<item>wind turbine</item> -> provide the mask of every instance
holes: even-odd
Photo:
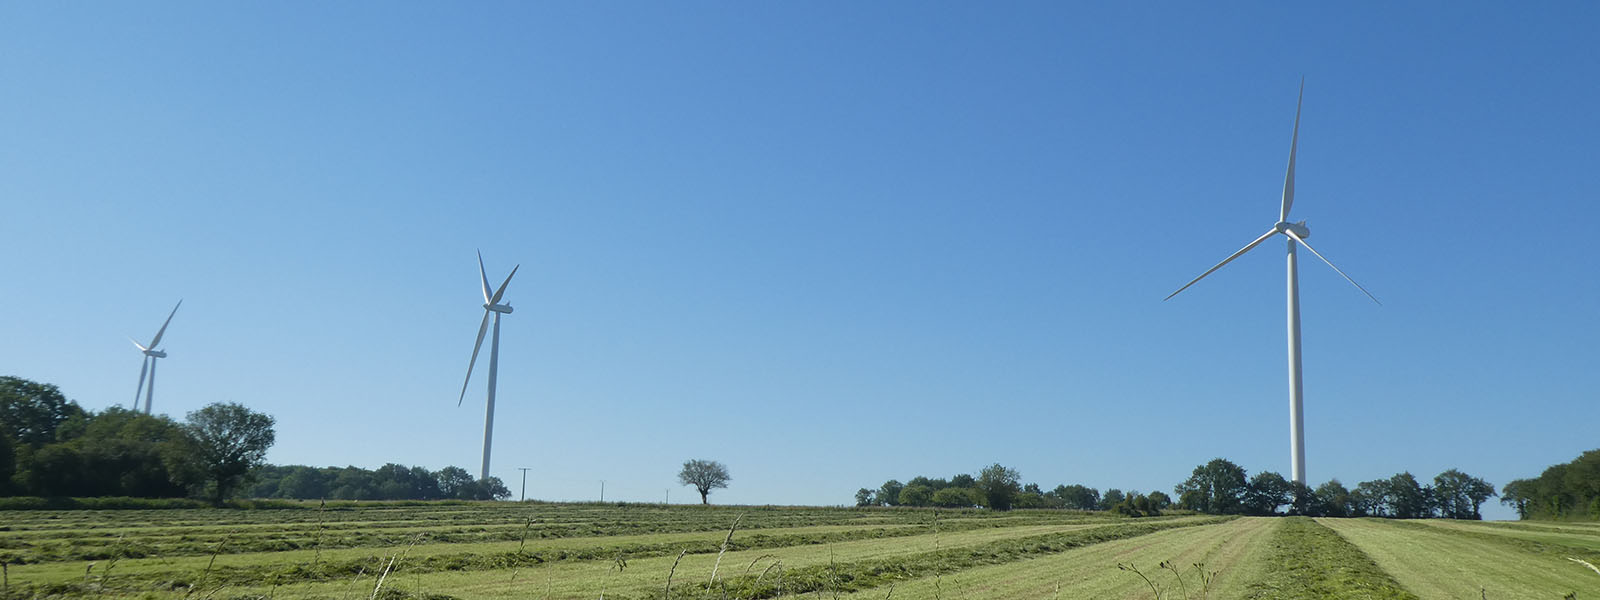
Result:
[[[167,356],[166,352],[155,349],[160,343],[166,329],[181,304],[181,299],[148,345],[142,345],[130,338],[134,345],[142,352],[144,356],[139,383],[136,389],[136,396],[133,405],[134,410],[138,410],[139,396],[143,393],[145,402],[143,412],[148,415],[151,411],[156,367],[156,360]],[[146,387],[146,378],[148,374],[148,387]]]
[[[1287,240],[1287,326],[1291,438],[1292,481],[1306,485],[1304,451],[1303,418],[1303,392],[1301,366],[1301,344],[1297,260],[1296,256],[1297,244],[1304,247],[1377,303],[1376,298],[1306,242],[1310,232],[1304,220],[1294,223],[1287,222],[1294,197],[1294,178],[1301,101],[1297,99],[1297,108],[1289,158],[1284,183],[1280,214],[1276,223],[1268,231],[1168,296],[1168,300],[1275,235],[1283,235]],[[1303,100],[1303,79],[1300,88],[1300,99]]]
[[[487,479],[489,475],[490,456],[494,414],[501,315],[513,313],[511,305],[499,303],[512,277],[520,266],[516,266],[497,290],[491,294],[480,251],[478,257],[485,313],[476,340],[465,381],[458,402],[458,407],[462,403],[477,358],[492,315],[494,328],[488,374],[487,400],[482,461],[479,479]]]

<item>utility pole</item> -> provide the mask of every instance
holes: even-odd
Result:
[[[526,497],[526,476],[527,472],[530,468],[522,467],[518,468],[522,473],[521,496],[521,501],[525,501]]]

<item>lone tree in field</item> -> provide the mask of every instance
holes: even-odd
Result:
[[[694,486],[702,497],[702,504],[708,504],[707,497],[711,490],[717,488],[726,488],[731,478],[725,466],[716,461],[693,459],[684,463],[682,470],[678,476],[681,484]]]
[[[190,434],[194,448],[191,457],[197,470],[204,474],[205,479],[214,484],[213,501],[219,504],[240,484],[251,471],[265,464],[265,454],[275,440],[273,417],[252,411],[237,403],[213,403],[186,415],[186,429]]]

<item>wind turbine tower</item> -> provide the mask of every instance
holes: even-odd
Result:
[[[483,307],[485,311],[476,340],[465,381],[458,402],[459,407],[463,401],[465,393],[492,315],[493,319],[493,334],[488,372],[486,413],[481,467],[479,479],[487,479],[489,475],[497,378],[501,315],[513,313],[513,308],[508,304],[502,304],[501,300],[508,285],[520,265],[516,266],[501,285],[491,294],[489,283],[486,276],[480,251],[478,257],[484,302]]]
[[[163,358],[167,356],[166,352],[155,349],[160,343],[166,329],[181,304],[181,299],[148,345],[142,345],[130,338],[133,343],[144,355],[139,383],[136,387],[136,396],[132,406],[135,411],[139,410],[139,399],[142,392],[144,397],[144,405],[143,412],[147,415],[151,413],[157,359]],[[148,374],[148,387],[146,382]]]
[[[1296,245],[1304,247],[1377,303],[1376,298],[1308,244],[1306,240],[1311,234],[1304,220],[1292,224],[1288,220],[1294,197],[1294,184],[1300,103],[1297,99],[1297,108],[1289,158],[1284,182],[1280,214],[1276,223],[1268,231],[1168,296],[1170,299],[1218,269],[1276,235],[1286,237],[1287,291],[1287,323],[1292,481],[1303,485],[1307,483],[1305,469],[1303,424],[1303,393],[1301,359],[1300,317]],[[1303,100],[1303,79],[1299,96]]]

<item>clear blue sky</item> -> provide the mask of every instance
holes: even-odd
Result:
[[[459,409],[455,403],[481,312],[474,249],[481,249],[495,282],[520,262],[504,324],[494,472],[516,489],[519,466],[531,466],[530,497],[591,500],[606,479],[608,499],[690,501],[673,476],[685,458],[727,463],[734,483],[712,497],[723,503],[848,503],[855,488],[918,475],[948,476],[1000,461],[1031,482],[1170,491],[1196,464],[1223,455],[1254,471],[1289,473],[1281,244],[1268,244],[1167,303],[1161,298],[1266,229],[1275,221],[1298,83],[1306,78],[1295,218],[1310,220],[1315,245],[1385,302],[1377,307],[1320,263],[1302,261],[1308,468],[1313,483],[1461,469],[1499,485],[1600,446],[1597,243],[1600,67],[1596,4],[1365,3],[1322,10],[1271,3],[619,3],[6,3],[0,9],[0,372],[56,384],[91,410],[132,401],[140,358],[126,337],[149,338],[178,298],[185,300],[165,339],[155,408],[176,418],[211,401],[237,401],[278,418],[273,463],[377,466],[386,462],[478,468],[484,373]]]

